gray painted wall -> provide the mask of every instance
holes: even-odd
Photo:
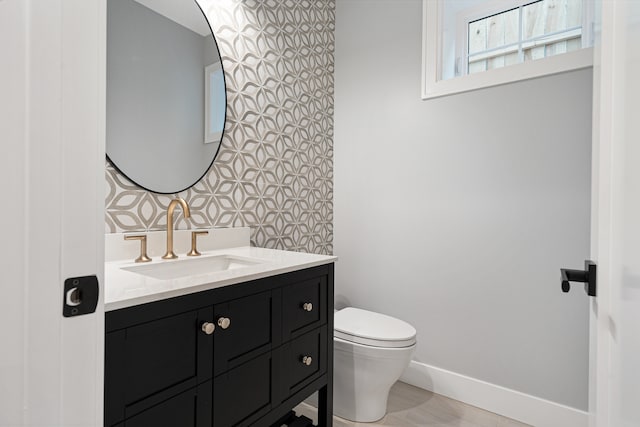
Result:
[[[589,254],[591,90],[592,76],[590,69],[426,101],[420,100],[422,2],[418,0],[338,0],[336,7],[334,252],[339,258],[336,268],[336,302],[374,310],[405,319],[417,327],[419,339],[415,360],[580,409],[587,409],[588,353],[588,299],[578,286],[569,295],[560,292],[559,267],[580,267]]]
[[[176,220],[176,229],[251,226],[251,243],[255,246],[324,254],[333,253],[333,93],[335,0],[295,3],[260,0],[248,2],[200,1],[216,37],[225,72],[228,100],[225,132],[217,158],[205,176],[191,188],[178,194],[190,204],[191,217],[186,221],[181,215]],[[166,208],[173,196],[159,195],[145,191],[130,182],[108,164],[106,168],[105,232],[112,233],[161,230],[166,228]]]

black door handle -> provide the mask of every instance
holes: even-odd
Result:
[[[569,292],[570,288],[570,282],[580,282],[584,283],[585,292],[590,296],[596,296],[597,282],[597,266],[593,261],[585,260],[585,270],[561,269],[561,288],[564,293]]]

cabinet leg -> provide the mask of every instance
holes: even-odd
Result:
[[[333,388],[331,382],[329,384],[319,389],[318,394],[318,427],[333,427]]]
[[[319,389],[318,398],[318,427],[333,427],[333,400],[334,348],[333,332],[334,330],[334,317],[333,313],[334,303],[334,265],[331,263],[328,277],[327,298],[328,302],[327,329],[328,333],[327,354],[327,385]]]

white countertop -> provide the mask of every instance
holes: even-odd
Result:
[[[134,272],[123,270],[123,267],[141,266],[130,260],[105,262],[105,311],[115,310],[169,298],[235,284],[252,280],[330,263],[338,259],[334,256],[330,256],[243,246],[230,248],[202,251],[201,258],[222,255],[259,259],[261,263],[240,268],[165,280],[157,279]],[[179,262],[188,258],[183,255],[177,260],[168,260],[156,259],[143,265],[151,265],[161,263]]]

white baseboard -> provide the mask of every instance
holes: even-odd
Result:
[[[412,361],[400,379],[404,382],[494,413],[537,427],[588,427],[588,413],[583,411],[513,390],[466,376],[418,362]]]

